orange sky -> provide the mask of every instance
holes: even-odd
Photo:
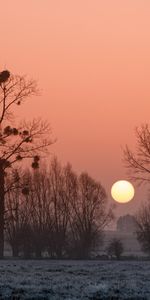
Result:
[[[93,176],[101,181],[109,193],[111,185],[115,180],[126,178],[126,172],[121,161],[122,157],[121,147],[127,143],[132,146],[134,145],[134,127],[144,122],[148,122],[150,113],[150,0],[144,0],[61,0],[6,0],[1,2],[0,35],[0,69],[7,68],[14,73],[21,74],[26,74],[38,80],[39,86],[42,90],[42,96],[34,99],[20,109],[25,111],[21,114],[27,118],[33,116],[42,116],[50,121],[55,135],[58,140],[51,150],[56,153],[62,162],[70,161],[76,171],[86,170]],[[121,214],[134,210],[140,201],[141,191],[137,190],[136,197],[134,201],[127,205],[123,205],[118,208]]]

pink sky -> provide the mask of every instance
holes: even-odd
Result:
[[[122,152],[121,147],[127,143],[133,147],[135,142],[134,133],[134,127],[144,122],[149,122],[150,106],[150,2],[146,0],[75,0],[25,0],[16,0],[10,1],[6,0],[1,3],[0,34],[1,40],[0,47],[0,69],[7,68],[14,73],[27,75],[38,80],[42,93],[41,97],[35,98],[20,109],[24,112],[20,114],[27,118],[34,116],[41,116],[49,120],[52,126],[54,135],[59,141],[50,149],[63,162],[70,161],[76,171],[87,171],[94,177],[102,182],[109,195],[111,185],[115,180],[127,178],[125,169],[122,162]],[[127,205],[118,206],[118,211],[122,214],[133,210],[139,204],[144,191],[137,190],[134,201]]]

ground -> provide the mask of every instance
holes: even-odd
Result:
[[[30,261],[21,260],[17,261],[13,260],[0,261],[0,299],[8,299],[17,300],[21,299],[44,300],[50,299],[51,300],[61,299],[72,300],[82,299],[97,300],[102,300],[109,299],[113,300],[126,299],[134,300],[143,299],[150,299],[150,262],[148,261],[143,262],[127,261],[122,261],[118,262],[114,261],[55,261],[46,260],[38,261],[28,260]]]

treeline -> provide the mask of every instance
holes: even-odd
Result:
[[[93,251],[102,244],[103,238],[103,230],[111,221],[113,217],[112,209],[108,207],[106,193],[102,185],[89,176],[87,173],[82,173],[78,176],[72,169],[71,165],[62,166],[56,158],[53,158],[49,167],[43,166],[38,169],[24,171],[15,169],[10,176],[6,177],[5,196],[5,238],[11,247],[13,257],[22,256],[26,258],[34,257],[39,258],[45,255],[51,258],[86,258],[90,257]]]

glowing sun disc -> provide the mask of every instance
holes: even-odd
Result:
[[[111,192],[112,198],[116,201],[120,203],[126,203],[132,200],[135,194],[135,191],[133,185],[129,182],[125,180],[121,180],[116,182],[112,185]]]

